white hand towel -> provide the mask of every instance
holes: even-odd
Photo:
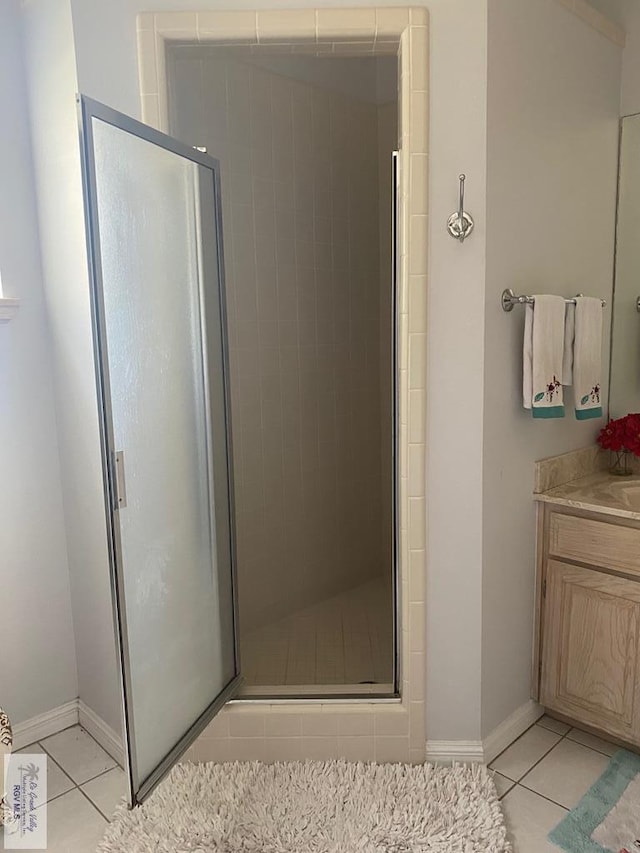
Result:
[[[524,408],[529,410],[532,408],[533,390],[533,305],[525,304],[525,317],[523,347],[523,404]]]
[[[575,312],[575,335],[573,349],[573,378],[576,418],[580,420],[602,417],[603,413],[601,402],[602,350],[603,314],[602,305],[600,298],[586,297],[577,297]]]
[[[564,418],[563,394],[561,380],[562,375],[565,326],[565,303],[562,297],[547,295],[536,295],[534,305],[527,305],[525,311],[525,326],[523,348],[523,401],[525,409],[531,409],[534,418]]]

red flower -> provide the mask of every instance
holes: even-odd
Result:
[[[633,413],[611,421],[603,427],[597,439],[598,444],[603,448],[615,451],[627,450],[640,457],[640,413]]]

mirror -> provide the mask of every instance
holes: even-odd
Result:
[[[615,286],[613,303],[609,409],[611,418],[616,418],[631,412],[640,411],[640,314],[638,310],[638,299],[640,295],[640,114],[622,118],[619,175]]]

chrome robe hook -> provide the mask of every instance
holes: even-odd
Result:
[[[458,210],[452,213],[447,222],[447,228],[452,237],[458,240],[462,243],[465,239],[472,231],[474,227],[474,221],[470,214],[464,211],[464,197],[466,174],[459,174],[459,201]]]

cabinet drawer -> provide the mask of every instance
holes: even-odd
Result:
[[[633,528],[552,512],[550,517],[549,532],[549,555],[554,556],[633,574],[640,576],[640,529]]]

